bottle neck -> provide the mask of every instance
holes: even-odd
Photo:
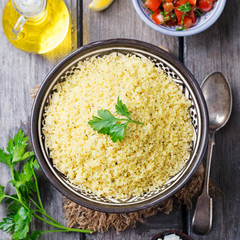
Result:
[[[17,12],[28,20],[31,21],[38,21],[42,19],[45,16],[46,12],[46,1],[48,0],[11,0],[14,8]]]

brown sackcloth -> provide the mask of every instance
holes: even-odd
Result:
[[[68,223],[68,227],[73,227],[92,230],[95,232],[105,232],[110,229],[114,229],[119,232],[125,230],[129,227],[134,228],[137,222],[144,222],[143,219],[155,215],[159,212],[163,213],[168,214],[172,211],[174,207],[180,207],[184,205],[191,210],[194,199],[201,193],[204,176],[204,168],[202,163],[199,168],[195,174],[185,186],[177,193],[175,195],[159,205],[158,206],[141,211],[137,212],[121,214],[114,214],[104,213],[85,208],[68,199],[64,197],[63,205],[63,209]],[[219,195],[219,189],[210,181],[210,192],[211,196],[215,195]],[[35,98],[40,85],[38,85],[32,90],[31,95],[32,98]]]

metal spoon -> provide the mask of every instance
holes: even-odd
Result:
[[[205,175],[203,190],[202,194],[199,196],[193,218],[192,225],[193,231],[199,235],[203,235],[209,233],[212,227],[212,217],[213,205],[212,198],[209,197],[209,182],[210,170],[212,154],[213,146],[215,143],[215,132],[224,126],[227,122],[231,114],[232,106],[232,94],[230,86],[227,80],[221,72],[215,72],[206,77],[201,86],[202,90],[204,96],[206,101],[209,114],[209,136],[207,157]]]

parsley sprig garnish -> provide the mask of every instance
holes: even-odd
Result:
[[[191,7],[190,3],[189,2],[184,4],[183,4],[177,8],[179,11],[184,12],[190,12],[192,10]]]
[[[5,198],[8,205],[8,212],[6,217],[0,223],[0,229],[12,234],[12,240],[18,240],[22,239],[27,240],[37,240],[42,234],[50,232],[80,232],[91,233],[91,231],[78,229],[67,228],[48,215],[43,207],[40,195],[37,178],[34,170],[40,168],[33,152],[30,152],[26,150],[28,143],[28,137],[24,137],[24,132],[20,129],[13,139],[10,138],[8,143],[7,152],[0,148],[0,162],[5,163],[11,170],[12,180],[8,182],[13,184],[17,194],[9,195],[5,194],[4,190],[4,186],[0,185],[0,204]],[[55,230],[50,230],[44,231],[36,230],[32,232],[32,234],[29,233],[29,226],[33,217],[37,218],[42,221],[58,229]],[[25,161],[21,171],[16,170],[16,163]],[[36,193],[36,197],[32,196]]]
[[[124,139],[126,130],[127,127],[130,122],[143,125],[144,123],[139,122],[135,121],[130,118],[130,114],[127,107],[126,106],[118,97],[117,102],[116,106],[115,104],[116,113],[122,116],[127,117],[125,118],[118,118],[114,117],[110,111],[105,109],[106,110],[98,110],[97,115],[98,113],[98,118],[97,116],[93,116],[91,120],[88,121],[88,123],[93,129],[93,130],[99,132],[97,133],[105,134],[110,136],[112,141],[114,142],[121,141]]]

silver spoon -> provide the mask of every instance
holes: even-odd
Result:
[[[212,219],[213,205],[212,198],[209,197],[209,182],[210,170],[212,154],[213,146],[215,143],[215,132],[224,126],[227,122],[231,114],[232,106],[232,94],[230,86],[227,80],[221,72],[215,72],[206,77],[201,86],[202,90],[204,96],[206,101],[209,114],[209,133],[208,148],[206,166],[204,182],[203,191],[201,195],[199,196],[194,214],[192,224],[193,231],[199,235],[203,235],[209,233],[212,227]]]

